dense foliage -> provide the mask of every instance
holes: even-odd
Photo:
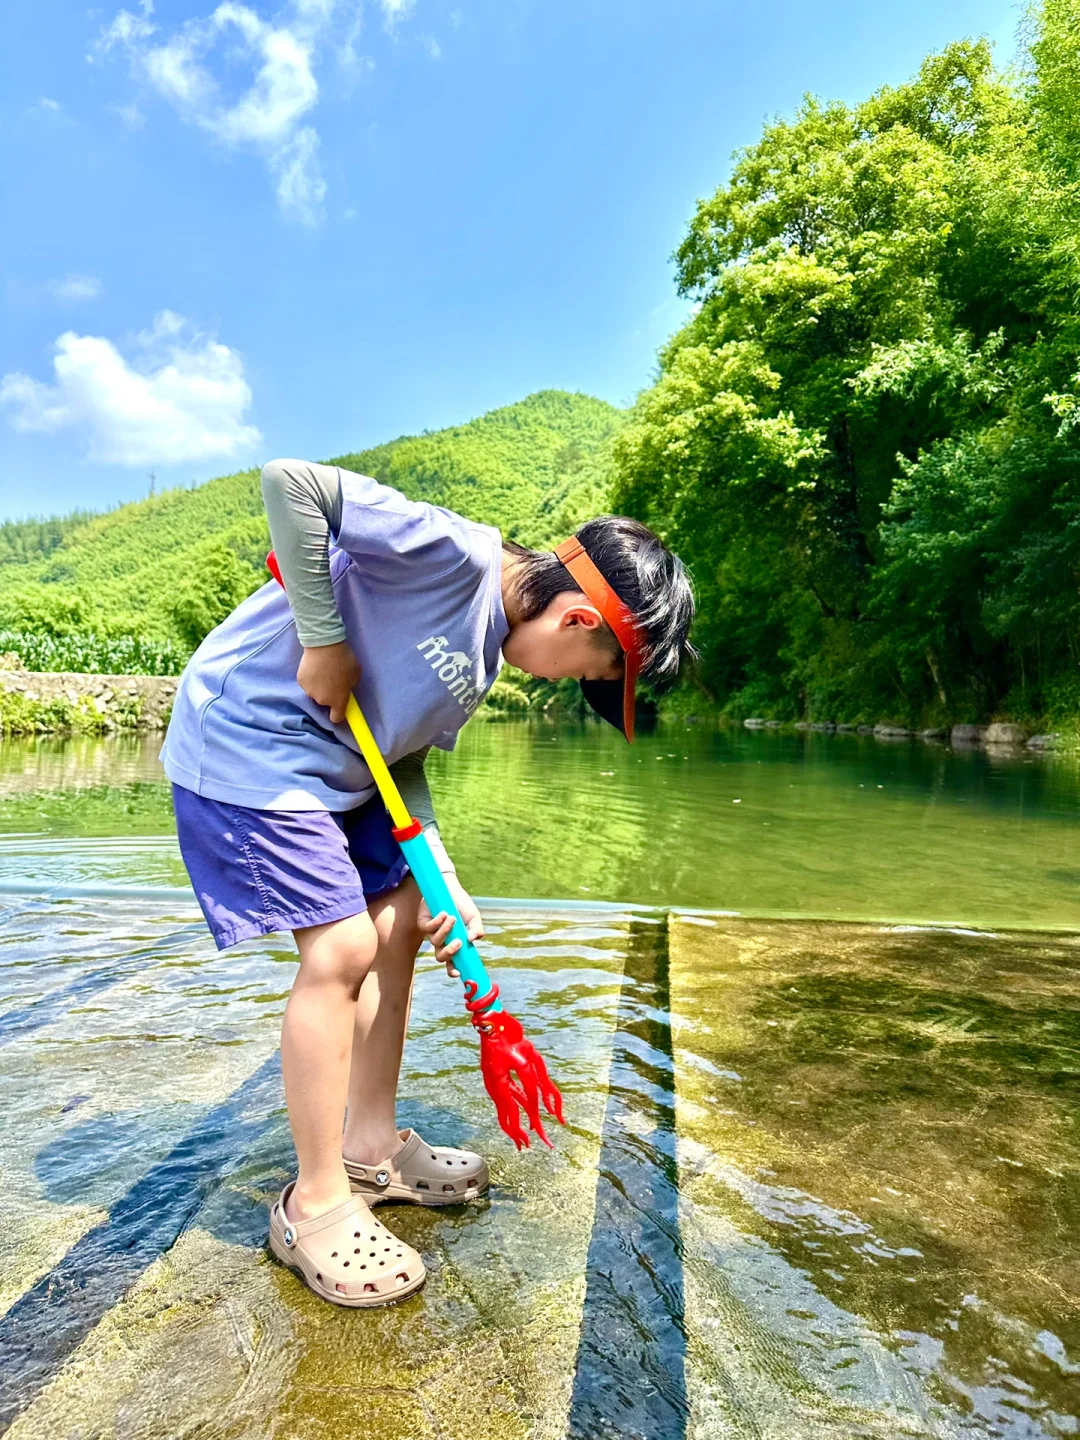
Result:
[[[27,563],[44,558],[54,550],[73,532],[93,518],[92,513],[79,511],[65,517],[23,520],[8,520],[0,523],[0,563]]]
[[[692,564],[700,595],[701,682],[733,712],[841,720],[1050,717],[1080,708],[1080,319],[1077,302],[1080,281],[1080,0],[1047,0],[1032,14],[1027,69],[1011,77],[996,71],[985,43],[958,43],[928,59],[912,82],[853,106],[807,100],[794,119],[771,122],[758,143],[739,156],[730,181],[699,207],[677,257],[680,288],[700,306],[661,354],[661,372],[617,440],[616,504],[652,522]]]
[[[9,668],[21,668],[37,672],[67,672],[162,676],[177,674],[187,656],[187,649],[170,641],[159,641],[131,635],[109,636],[96,633],[73,633],[57,636],[52,634],[28,631],[0,630],[0,663]]]
[[[114,669],[113,658],[127,653],[133,670],[161,674],[179,667],[192,647],[266,577],[263,563],[269,540],[256,471],[216,479],[193,489],[179,489],[96,516],[80,515],[67,520],[18,522],[0,528],[0,626],[0,648],[50,669]],[[374,476],[414,497],[448,505],[531,545],[553,543],[602,506],[610,470],[610,448],[621,414],[600,400],[561,392],[542,392],[462,426],[421,436],[404,438],[332,461]]]
[[[44,558],[33,563],[0,563],[0,627],[64,640],[74,636],[135,637],[160,644],[171,643],[180,661],[199,638],[199,619],[209,628],[226,614],[229,607],[261,583],[267,536],[256,471],[221,478],[191,490],[179,489],[96,516],[76,528]]]

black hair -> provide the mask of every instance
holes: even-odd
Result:
[[[682,660],[696,658],[688,637],[695,610],[692,584],[683,564],[646,525],[626,516],[602,516],[584,523],[575,534],[599,571],[630,610],[643,635],[641,677],[658,690],[675,683]],[[502,546],[521,565],[514,582],[522,620],[531,620],[544,611],[559,594],[581,590],[578,584],[553,551],[534,551],[506,539]],[[615,639],[605,625],[609,639]]]

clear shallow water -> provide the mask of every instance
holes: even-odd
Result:
[[[1080,927],[1080,769],[1072,758],[959,752],[918,742],[886,743],[867,737],[716,730],[706,726],[663,726],[630,748],[609,728],[496,723],[467,726],[453,755],[432,752],[429,768],[442,828],[465,881],[476,894],[627,902],[731,910],[754,914]],[[154,740],[0,746],[0,883],[31,875],[45,882],[185,884]]]
[[[637,1436],[657,1440],[979,1437],[1031,1440],[1080,1434],[1080,939],[1066,934],[842,924],[488,907],[489,959],[563,1086],[570,1120],[554,1154],[516,1154],[496,1129],[454,987],[427,965],[420,971],[402,1089],[401,1123],[488,1154],[496,1183],[483,1205],[434,1213],[393,1207],[382,1218],[424,1253],[431,1279],[417,1298],[373,1315],[331,1310],[265,1256],[265,1206],[293,1164],[276,1062],[277,1030],[295,962],[287,936],[216,953],[184,892],[170,900],[0,896],[0,1420],[14,1437],[371,1437],[382,1440]],[[867,899],[901,914],[942,852],[937,824],[969,860],[968,915],[1030,889],[1028,923],[1068,924],[1068,881],[1034,884],[1041,865],[1067,870],[1074,783],[1067,767],[997,764],[860,745],[838,759],[793,739],[770,760],[757,739],[692,735],[689,793],[656,756],[611,809],[609,828],[666,800],[658,825],[692,816],[720,859],[709,883],[796,895],[807,909],[825,908],[841,865],[831,846],[807,843],[816,824],[835,827],[849,871],[862,859],[880,885]],[[65,883],[179,884],[164,795],[144,747],[90,750],[91,786],[65,750],[0,751],[8,782],[0,878],[43,889]],[[585,834],[576,807],[620,774],[599,731],[572,739],[493,725],[444,763],[447,827],[474,813],[467,787],[489,802],[525,779],[536,790],[537,840],[526,846],[515,829],[457,833],[479,888],[525,894],[592,860],[602,899],[618,898],[619,829]],[[750,806],[754,776],[772,765],[771,804],[803,838],[785,893],[781,857],[731,840],[716,798],[734,778]],[[887,798],[874,813],[893,837],[886,862],[861,830],[844,830],[872,766]],[[669,839],[630,879],[698,884],[698,871]]]

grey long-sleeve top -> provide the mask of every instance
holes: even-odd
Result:
[[[330,467],[311,467],[287,472],[274,466],[263,473],[262,491],[274,548],[291,605],[300,641],[305,648],[336,644],[346,639],[345,628],[335,602],[330,573],[329,552],[330,535],[340,529],[342,510],[340,480]],[[420,820],[441,872],[454,873],[454,867],[441,840],[424,766],[429,747],[425,747],[391,764],[390,771],[411,814]]]

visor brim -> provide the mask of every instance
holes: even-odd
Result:
[[[626,658],[626,672],[623,680],[601,681],[582,680],[580,684],[583,695],[593,711],[619,731],[629,743],[633,743],[636,696],[636,684],[638,668],[629,654]]]

